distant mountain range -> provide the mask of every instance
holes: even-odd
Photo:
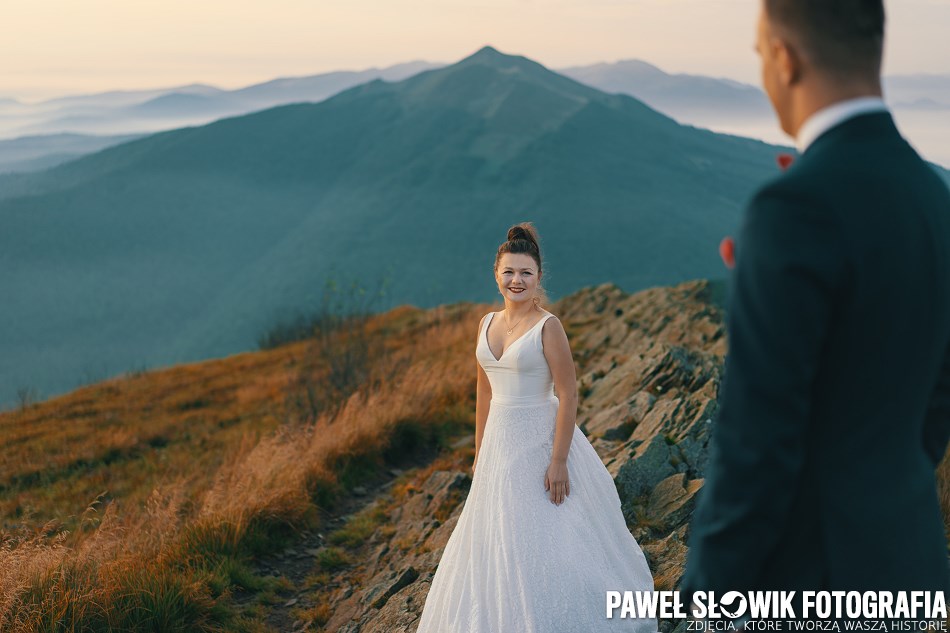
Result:
[[[380,69],[335,72],[306,77],[277,79],[235,90],[224,90],[203,83],[158,90],[127,91],[65,97],[27,106],[12,100],[0,100],[0,139],[30,134],[30,150],[17,159],[24,143],[0,140],[0,173],[33,171],[71,160],[79,155],[128,140],[127,135],[203,124],[225,117],[245,114],[278,105],[302,102],[319,102],[350,87],[376,79],[396,81],[445,64],[418,61]],[[605,92],[628,94],[682,123],[784,144],[790,140],[779,130],[767,98],[759,88],[730,80],[685,74],[670,74],[638,59],[559,69],[557,72]],[[906,75],[885,78],[886,96],[906,134],[929,159],[950,166],[950,75]],[[37,135],[50,135],[41,141]]]
[[[653,65],[637,60],[615,62],[561,69],[557,72],[604,91],[629,94],[679,120],[701,119],[711,117],[743,119],[749,117],[759,117],[774,120],[774,115],[766,96],[760,88],[731,80],[684,74],[668,74]],[[916,109],[940,110],[950,112],[950,75],[897,75],[884,78],[885,99],[897,110]]]
[[[721,117],[742,120],[752,117],[774,117],[771,107],[764,93],[758,88],[731,80],[684,74],[669,74],[646,62],[634,60],[560,69],[560,73],[605,92],[627,94],[635,97],[681,122],[693,122],[715,114]]]
[[[941,110],[950,111],[950,75],[928,74],[919,74],[915,75],[902,75],[886,77],[884,81],[885,94],[888,99],[899,108],[907,107],[914,108],[922,106]]]
[[[59,134],[20,137],[15,139],[0,141],[0,173],[39,171],[118,144],[141,137],[141,135],[93,136],[77,134],[63,133]]]
[[[276,79],[234,90],[227,90],[204,84],[194,84],[166,89],[121,91],[63,97],[32,104],[12,103],[5,106],[33,121],[19,127],[19,131],[34,133],[64,130],[52,129],[70,122],[87,126],[77,132],[93,133],[101,131],[96,125],[113,125],[115,117],[125,126],[146,125],[134,131],[153,131],[157,120],[176,120],[181,117],[203,117],[210,113],[217,117],[300,101],[320,101],[347,88],[376,79],[398,81],[422,71],[443,65],[420,61],[414,61],[380,69],[375,68],[359,71],[339,71],[304,77]],[[17,122],[6,121],[1,128],[5,136]]]
[[[546,280],[552,300],[583,287],[611,281],[627,291],[726,274],[716,250],[722,237],[735,232],[742,206],[754,188],[777,173],[776,146],[681,125],[628,95],[605,93],[551,71],[524,57],[504,55],[488,46],[460,62],[394,82],[375,79],[318,103],[294,104],[136,139],[40,173],[0,176],[0,296],[7,298],[0,320],[0,402],[11,403],[18,387],[32,387],[47,395],[127,370],[223,356],[252,348],[261,334],[279,321],[316,307],[329,277],[343,287],[353,280],[369,290],[388,278],[390,285],[382,309],[409,302],[423,308],[458,301],[489,301],[498,297],[491,271],[495,251],[510,223],[532,219],[541,230]]]
[[[295,104],[130,141],[41,173],[0,177],[0,296],[13,297],[0,312],[0,401],[10,402],[17,386],[34,386],[46,394],[67,389],[84,376],[94,379],[142,365],[159,365],[225,355],[253,347],[259,335],[278,320],[315,306],[330,274],[368,286],[391,274],[388,302],[431,306],[459,300],[489,300],[496,295],[491,268],[495,250],[509,224],[529,218],[538,224],[547,254],[546,282],[552,297],[610,280],[627,290],[725,274],[716,250],[720,238],[733,231],[742,204],[756,184],[776,173],[774,146],[682,126],[629,96],[606,94],[555,73],[530,60],[486,48],[456,64],[417,74],[400,82],[370,81],[316,104]]]
[[[783,144],[790,140],[780,129],[767,98],[761,89],[730,80],[683,74],[668,74],[645,62],[634,60],[563,69],[559,72],[606,92],[617,92],[633,96],[682,123]],[[902,132],[921,154],[929,160],[950,167],[950,75],[897,75],[883,78],[885,97]]]
[[[84,143],[92,151],[127,140],[127,136],[204,124],[224,117],[244,114],[288,103],[321,101],[348,88],[376,79],[397,81],[427,69],[442,65],[418,61],[377,69],[333,72],[306,77],[277,79],[235,90],[223,90],[210,85],[198,84],[155,90],[118,91],[58,98],[35,104],[24,104],[12,99],[0,100],[0,139],[0,157],[17,151],[10,138],[19,143],[24,135],[30,137],[29,143],[36,148],[39,136],[48,136],[44,142],[48,150],[45,159],[32,153],[19,162],[0,159],[0,172],[31,171],[64,162],[73,157],[78,143]]]

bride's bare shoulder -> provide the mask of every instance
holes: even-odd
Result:
[[[556,336],[564,333],[564,328],[558,316],[552,312],[547,310],[543,310],[546,314],[541,318],[546,320],[542,325],[542,336],[547,337]]]

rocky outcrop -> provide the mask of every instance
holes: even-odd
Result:
[[[388,518],[385,525],[391,528],[385,541],[376,546],[372,554],[360,564],[364,568],[355,570],[366,578],[364,591],[355,592],[348,587],[341,588],[331,603],[334,613],[325,629],[342,633],[414,631],[430,583],[444,548],[460,514],[464,497],[471,483],[470,476],[459,470],[434,470],[421,481],[410,484],[404,499],[389,498]],[[451,513],[444,522],[438,518],[444,512]]]
[[[573,295],[561,310],[575,335],[571,345],[577,351],[579,386],[582,397],[577,420],[614,477],[628,524],[650,560],[658,589],[673,589],[680,580],[685,562],[688,524],[706,467],[707,449],[726,349],[724,315],[716,300],[722,289],[707,282],[695,282],[628,295],[608,284]]]

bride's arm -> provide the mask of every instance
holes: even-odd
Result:
[[[476,400],[476,410],[475,457],[472,468],[474,473],[477,462],[492,395],[490,383],[486,374],[477,359],[475,360],[477,375]],[[485,316],[479,324],[478,333],[480,335]],[[479,341],[476,337],[476,347]]]
[[[557,413],[551,461],[546,477],[546,489],[550,490],[551,500],[559,505],[570,492],[569,475],[567,471],[567,460],[575,428],[578,399],[575,365],[567,336],[562,324],[557,317],[551,317],[542,326],[542,343],[544,354],[549,366],[559,404]]]

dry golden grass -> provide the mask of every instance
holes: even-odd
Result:
[[[322,416],[314,425],[297,424],[285,405],[288,387],[302,366],[314,357],[305,341],[270,350],[108,381],[20,411],[0,415],[0,513],[5,525],[0,543],[0,631],[102,631],[162,625],[163,630],[251,630],[221,607],[250,550],[266,546],[269,533],[314,524],[316,504],[330,503],[345,490],[346,480],[383,461],[388,451],[400,451],[415,443],[435,442],[472,418],[475,375],[470,346],[483,310],[471,306],[423,312],[406,307],[375,318],[371,328],[385,339],[386,350],[373,370],[388,379],[350,396],[333,420]],[[109,491],[84,513],[81,509],[103,491]],[[53,518],[64,523],[39,524]]]
[[[656,591],[671,591],[675,590],[681,575],[680,570],[672,566],[668,566],[654,576],[654,587]]]

